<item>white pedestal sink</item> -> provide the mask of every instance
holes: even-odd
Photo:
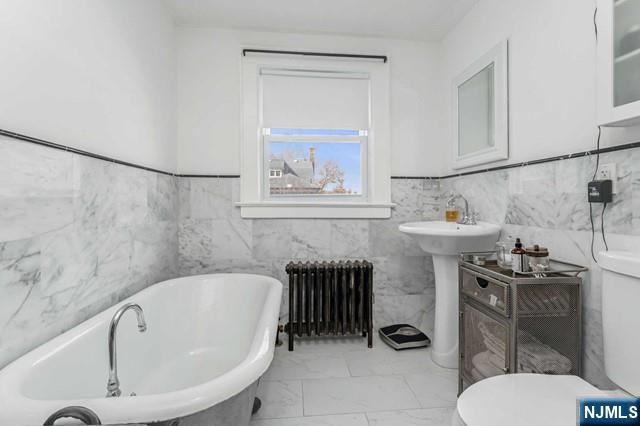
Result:
[[[436,292],[435,311],[435,322],[432,351],[432,358],[438,365],[448,368],[458,368],[458,256],[459,252],[478,251],[486,251],[494,249],[500,232],[500,226],[480,221],[477,225],[463,225],[455,223],[440,221],[428,221],[402,224],[399,228],[401,232],[409,234],[416,239],[423,250],[433,256]]]

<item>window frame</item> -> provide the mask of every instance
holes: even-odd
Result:
[[[241,166],[240,201],[235,204],[241,208],[241,216],[245,218],[387,218],[391,216],[390,172],[389,75],[388,64],[379,61],[326,58],[321,59],[295,56],[262,54],[247,54],[242,60],[243,121],[241,143]],[[265,153],[268,141],[274,137],[264,134],[262,102],[261,72],[263,68],[268,70],[279,69],[290,71],[345,73],[345,75],[360,73],[368,75],[369,83],[369,127],[366,131],[366,141],[361,142],[361,154],[367,160],[361,162],[361,171],[367,179],[362,179],[362,195],[271,196],[269,189],[268,165]],[[312,140],[326,139],[333,142],[353,138],[346,136],[310,136]],[[301,141],[310,137],[298,135],[292,137],[277,135],[276,139],[281,142],[288,138]],[[278,128],[295,128],[297,123],[278,123]]]

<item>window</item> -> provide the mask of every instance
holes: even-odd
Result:
[[[241,197],[242,217],[390,217],[390,206],[388,104],[388,80],[386,64],[373,62],[295,58],[272,55],[246,56],[243,63],[244,125],[242,156]]]
[[[269,170],[268,188],[263,192],[272,198],[281,198],[289,196],[340,197],[362,197],[366,192],[366,152],[367,130],[319,129],[265,128],[263,132],[265,160],[267,163],[263,169]]]
[[[281,169],[270,169],[269,173],[269,177],[272,178],[281,178],[283,170]]]

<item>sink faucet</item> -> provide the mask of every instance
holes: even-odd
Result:
[[[133,310],[136,312],[139,332],[145,332],[147,328],[142,308],[138,304],[130,303],[121,307],[114,315],[110,324],[108,338],[109,360],[109,377],[107,385],[107,397],[118,397],[121,395],[121,391],[119,387],[119,381],[117,373],[116,344],[116,332],[118,324],[123,314],[128,310]]]
[[[459,194],[452,194],[450,200],[461,199],[464,201],[464,207],[465,205],[464,211],[457,223],[465,225],[476,225],[477,223],[476,219],[477,215],[474,213],[470,215],[469,208],[469,204],[466,198]]]

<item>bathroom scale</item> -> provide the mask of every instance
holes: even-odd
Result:
[[[382,340],[391,347],[397,350],[425,347],[429,346],[431,343],[429,337],[413,326],[406,324],[396,324],[388,326],[379,329],[379,334]]]

